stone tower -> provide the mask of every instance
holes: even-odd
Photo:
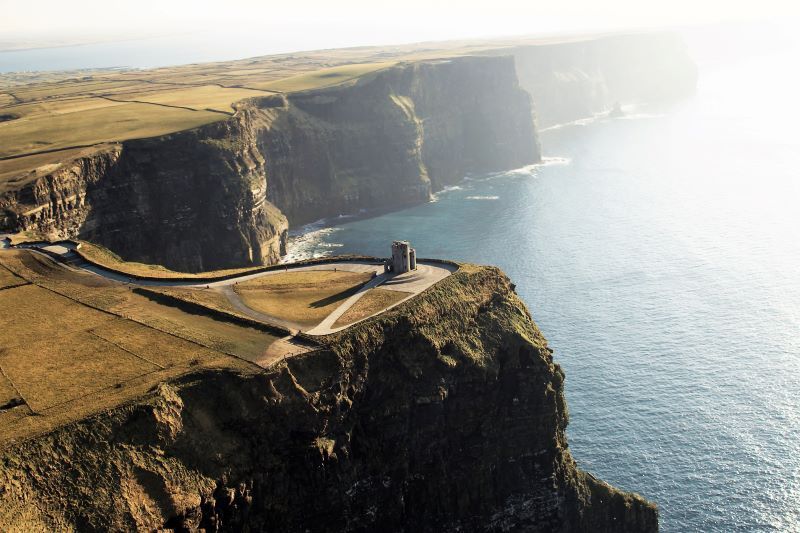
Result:
[[[416,251],[410,245],[409,241],[394,241],[392,245],[392,253],[391,260],[388,262],[386,270],[397,274],[401,274],[412,270],[416,270]]]

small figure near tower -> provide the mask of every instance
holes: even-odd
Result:
[[[391,257],[384,265],[384,271],[396,274],[400,274],[417,269],[416,258],[416,252],[414,248],[411,248],[409,241],[394,241],[392,245],[392,253]]]

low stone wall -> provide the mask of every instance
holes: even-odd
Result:
[[[244,316],[205,306],[201,304],[188,301],[144,287],[138,287],[131,290],[135,293],[142,295],[160,304],[175,307],[191,314],[198,314],[215,318],[230,322],[235,324],[260,330],[279,337],[284,337],[293,334],[288,328],[255,320]]]

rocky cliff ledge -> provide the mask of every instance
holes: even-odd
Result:
[[[656,532],[658,510],[639,496],[619,491],[579,470],[569,453],[565,433],[568,417],[563,391],[564,375],[507,278],[496,269],[466,266],[407,304],[328,339],[328,348],[292,359],[273,370],[245,375],[222,371],[198,373],[159,387],[151,396],[0,452],[0,530],[151,530],[163,527],[217,531],[527,531]]]

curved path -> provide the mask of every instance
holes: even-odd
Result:
[[[289,271],[339,270],[349,272],[372,273],[374,277],[346,300],[317,325],[304,332],[309,335],[325,335],[340,331],[403,303],[452,273],[457,267],[438,263],[418,262],[417,270],[398,275],[383,273],[383,263],[361,261],[347,261],[312,265],[294,266],[287,264],[284,270],[280,269],[243,275],[237,277],[209,283],[196,283],[188,281],[168,280],[139,280],[88,263],[75,253],[75,246],[69,243],[44,245],[37,244],[21,245],[15,247],[46,251],[49,255],[59,257],[68,268],[85,271],[118,282],[135,285],[204,289],[215,290],[222,293],[239,312],[258,321],[287,328],[294,335],[302,329],[301,325],[275,316],[259,312],[247,306],[233,288],[238,283],[266,276],[279,274]],[[334,323],[358,301],[369,290],[379,285],[384,289],[410,293],[407,297],[371,315],[351,324],[341,327],[333,327]],[[2,242],[5,235],[0,235],[0,246],[5,247]]]

